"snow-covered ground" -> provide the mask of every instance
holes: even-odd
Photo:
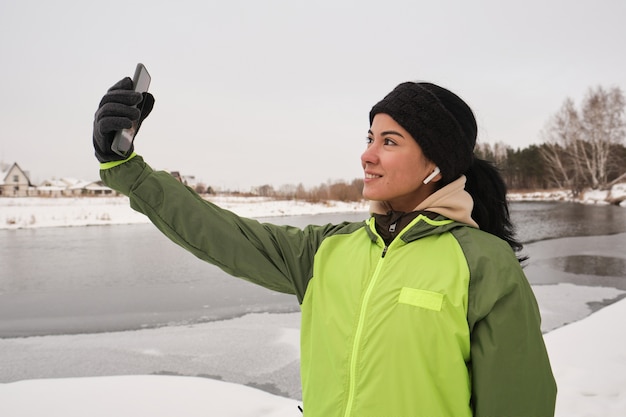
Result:
[[[0,198],[0,229],[78,226],[94,225],[148,223],[148,219],[130,208],[128,198],[124,196],[118,197],[82,198]],[[351,203],[338,201],[314,203],[291,200],[274,200],[267,198],[255,197],[215,196],[206,199],[245,217],[267,217],[329,213],[367,211],[368,204],[364,202]]]
[[[50,416],[151,416],[228,416],[283,417],[299,415],[298,401],[270,394],[255,388],[208,378],[139,374],[135,375],[52,379],[29,379],[0,385],[0,416],[19,417]],[[545,337],[559,389],[557,416],[568,417],[626,417],[626,327],[623,323],[626,313],[626,298],[602,309],[579,321],[564,326],[554,325]],[[134,332],[88,335],[62,336],[1,340],[1,344],[17,351],[39,353],[42,345],[101,347],[104,339],[127,340],[131,334],[136,344],[132,348],[141,356],[147,358],[165,354],[154,346],[167,346],[173,339],[172,331],[176,332],[176,340],[187,340],[200,346],[205,343],[197,339],[216,330],[216,326],[227,326],[236,339],[254,341],[254,352],[263,352],[262,362],[272,357],[288,362],[298,359],[298,328],[293,327],[294,314],[252,315],[219,323],[207,323],[183,327],[143,330]],[[146,223],[145,218],[129,209],[127,198],[120,197],[99,199],[0,199],[0,228],[71,226],[94,224]],[[367,204],[328,204],[312,205],[287,201],[279,202],[260,199],[251,204],[245,199],[215,198],[217,203],[242,215],[251,217],[367,210]],[[585,286],[579,292],[576,285],[565,289],[579,297],[595,298]],[[548,290],[537,293],[540,304],[548,304],[555,295]],[[559,321],[550,315],[550,311],[542,309],[545,318]],[[240,346],[225,346],[224,349],[234,349]],[[259,327],[259,318],[266,324]],[[595,194],[589,200],[599,199]]]

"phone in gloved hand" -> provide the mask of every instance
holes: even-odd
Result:
[[[112,143],[111,148],[114,152],[124,157],[128,156],[130,150],[137,130],[137,123],[135,120],[132,127],[128,129],[124,129],[117,132]],[[147,92],[151,81],[151,77],[144,65],[140,63],[137,65],[133,79],[133,83],[134,91],[142,93]],[[139,105],[139,106],[143,106],[143,101]]]

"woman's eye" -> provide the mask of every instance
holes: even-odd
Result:
[[[384,144],[387,145],[396,145],[396,144],[393,140],[386,138],[384,140]]]
[[[368,144],[368,145],[372,143],[373,143],[374,139],[370,137],[366,137],[366,144]]]

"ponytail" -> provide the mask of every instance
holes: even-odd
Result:
[[[495,165],[488,161],[479,159],[474,157],[472,164],[466,174],[466,190],[472,197],[474,201],[474,207],[472,213],[472,217],[478,224],[481,229],[506,241],[516,253],[524,247],[515,237],[515,228],[510,219],[510,214],[506,197],[507,192],[506,185]],[[525,258],[517,258],[522,262]]]

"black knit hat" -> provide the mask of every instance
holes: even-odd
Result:
[[[375,115],[381,113],[386,113],[411,134],[421,148],[425,156],[440,168],[444,185],[453,181],[466,172],[472,164],[474,147],[476,142],[477,130],[476,120],[471,109],[461,98],[448,90],[430,83],[405,82],[399,85],[381,101],[372,107],[370,114],[370,127]]]

